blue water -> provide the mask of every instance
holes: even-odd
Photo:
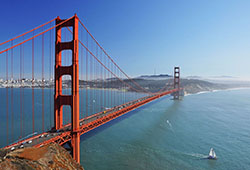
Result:
[[[32,126],[32,89],[28,88],[24,88],[22,89],[18,88],[8,89],[4,88],[0,88],[0,140],[0,148],[24,138],[31,135],[33,133]],[[80,115],[80,119],[90,115],[100,112],[104,110],[127,102],[139,98],[146,96],[146,94],[141,93],[127,92],[115,90],[87,89],[80,89],[79,93]],[[44,131],[48,131],[53,127],[54,121],[54,95],[54,89],[44,89]],[[43,132],[42,111],[42,89],[34,89],[34,132],[41,133]],[[71,123],[71,117],[70,106],[63,106],[63,124]],[[62,94],[70,94],[70,89],[64,89]],[[13,100],[11,95],[13,92]],[[6,97],[8,95],[8,103]],[[87,92],[87,98],[85,97]]]
[[[250,149],[249,145],[250,139],[250,90],[237,90],[233,91],[224,91],[185,96],[182,101],[174,101],[167,97],[160,99],[132,112],[129,116],[94,135],[87,136],[81,143],[81,163],[86,170],[98,169],[119,170],[133,169],[138,170],[152,169],[161,170],[169,169],[172,170],[176,169],[180,170],[185,169],[217,169],[221,170],[250,169]],[[212,160],[204,159],[208,154],[211,147],[213,147],[218,157],[218,160]]]
[[[88,134],[81,137],[81,163],[86,170],[96,170],[100,169],[115,170],[125,170],[132,169],[137,170],[144,169],[148,170],[183,169],[217,169],[221,170],[250,169],[250,149],[249,145],[250,139],[250,89],[245,90],[223,91],[186,96],[181,101],[173,101],[170,96],[163,97],[129,113],[121,118],[114,121]],[[4,106],[6,106],[5,97],[0,99],[1,110],[0,139],[1,146],[5,145],[5,136],[6,120]],[[40,99],[37,99],[36,106],[38,114],[37,118],[36,130],[40,131],[41,127],[40,120]],[[213,147],[218,157],[218,160],[210,160],[204,159],[208,154],[211,147]],[[17,122],[15,133],[19,134],[20,129],[18,124],[19,116],[19,106],[15,113]],[[98,99],[95,104],[90,102],[89,105],[94,109],[98,110]],[[50,105],[49,100],[45,100],[45,109],[49,112]],[[28,105],[26,115],[27,123],[31,119],[28,113],[31,105]],[[30,100],[31,90],[27,89],[26,94],[26,100]],[[40,97],[41,90],[37,89],[36,94]],[[1,96],[4,96],[5,90],[0,90]],[[48,114],[44,119],[51,120]],[[131,98],[136,97],[135,93],[130,95]],[[18,90],[15,97],[19,99]],[[44,94],[48,95],[49,89]],[[95,97],[100,92],[95,92]],[[29,122],[24,126],[30,126]]]

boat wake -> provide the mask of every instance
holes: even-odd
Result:
[[[200,159],[207,159],[208,157],[208,155],[201,154],[197,153],[186,153],[186,155],[194,157]]]
[[[168,124],[171,131],[174,132],[172,125],[168,119],[166,122]]]

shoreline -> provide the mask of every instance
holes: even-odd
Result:
[[[8,89],[6,88],[12,89],[10,88],[17,89],[22,89],[20,88],[25,89],[54,89],[54,87],[50,88],[51,87],[43,87],[45,88],[37,87],[33,87],[35,88],[29,87],[0,87],[0,89]],[[128,91],[126,90],[121,90],[113,88],[80,88],[79,86],[79,89],[83,89],[84,90],[88,89],[95,90],[107,90],[122,91]],[[61,88],[64,90],[70,89],[72,88]]]
[[[250,89],[250,87],[240,87],[236,88],[231,88],[225,89],[215,90],[205,91],[201,91],[197,93],[188,93],[183,96],[197,95],[206,93],[210,93],[224,91],[230,91],[239,90]]]
[[[195,93],[188,93],[184,94],[184,96],[195,95],[197,95],[207,93],[211,93],[215,92],[224,91],[239,90],[250,89],[250,87],[236,87],[234,88],[223,89],[213,90],[206,90]],[[91,87],[85,88],[80,88],[79,86],[79,90],[110,90],[114,91],[131,92],[136,92],[134,91],[128,91],[123,89],[123,90],[112,88],[89,88]],[[10,88],[17,89],[37,89],[35,90],[40,89],[54,89],[54,86],[53,88],[47,87],[42,88],[40,87],[33,87],[35,88],[29,87],[0,87],[0,89],[8,89],[6,88],[12,89]],[[61,90],[70,90],[70,88],[64,88]]]

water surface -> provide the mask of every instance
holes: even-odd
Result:
[[[130,169],[141,170],[146,169],[150,170],[155,169],[159,170],[172,169],[218,169],[223,170],[234,169],[250,169],[250,149],[249,145],[250,137],[250,90],[237,90],[233,91],[223,91],[186,96],[183,100],[179,101],[170,100],[170,97],[164,97],[132,112],[117,123],[113,123],[112,126],[104,128],[94,135],[88,134],[81,143],[81,163],[85,169],[90,170],[94,169],[125,170]],[[204,159],[208,154],[211,147],[213,147],[218,157],[218,160],[212,160]]]
[[[96,130],[81,137],[81,163],[86,170],[113,170],[126,170],[130,169],[139,170],[164,170],[168,169],[172,170],[187,169],[216,169],[221,170],[250,169],[250,149],[249,145],[250,137],[250,90],[246,90],[222,91],[185,96],[181,101],[172,101],[170,95],[147,104],[104,126]],[[107,97],[105,102],[104,91],[100,90],[88,90],[88,115],[92,114],[101,110],[105,107],[110,107],[124,102],[124,93],[120,91],[114,91],[115,97],[111,103]],[[14,98],[13,117],[14,122],[13,129],[13,134],[11,134],[11,91],[10,88],[8,92],[9,112],[8,124],[9,128],[9,143],[17,140],[21,133],[20,124],[20,89],[13,89]],[[23,106],[23,116],[22,137],[26,136],[32,133],[32,120],[31,89],[24,89]],[[0,147],[6,146],[6,129],[7,125],[6,112],[6,89],[0,89],[0,121]],[[45,130],[49,129],[53,124],[53,95],[53,89],[44,89],[45,100],[44,104],[45,110]],[[41,113],[41,89],[35,89],[35,132],[42,132]],[[80,108],[80,116],[86,116],[86,91],[80,91],[80,102],[83,103]],[[208,154],[211,147],[213,147],[218,157],[217,161],[204,159]],[[144,96],[145,94],[128,93],[126,100],[128,101],[138,97]],[[65,111],[64,123],[70,122],[69,113],[69,109]]]

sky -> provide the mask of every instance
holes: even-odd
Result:
[[[230,76],[246,78],[250,79],[250,11],[250,0],[104,0],[40,0],[9,0],[7,1],[1,1],[1,8],[0,12],[1,24],[0,33],[1,31],[0,42],[3,42],[29,30],[58,16],[61,18],[68,18],[77,13],[78,17],[82,20],[89,30],[109,54],[128,75],[133,76],[158,73],[156,74],[172,74],[174,66],[181,66],[181,75],[186,76]]]

